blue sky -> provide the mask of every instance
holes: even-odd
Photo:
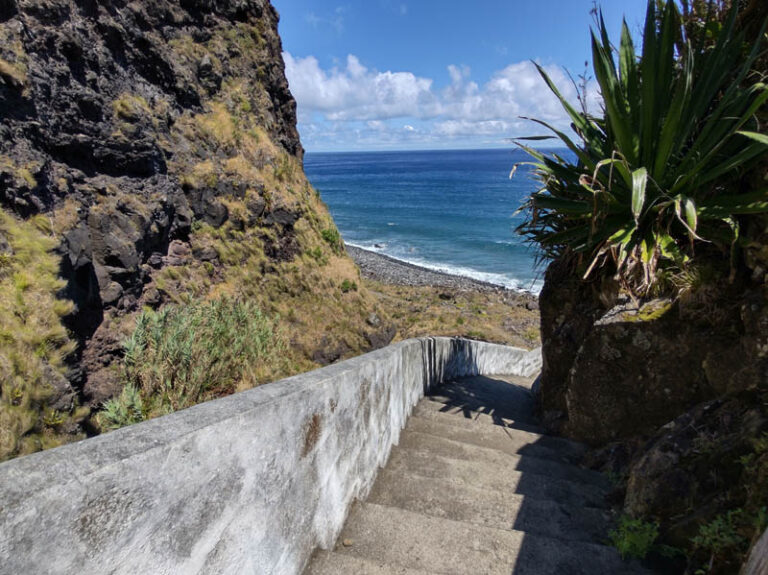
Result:
[[[473,3],[450,0],[360,0],[348,2],[336,0],[272,0],[281,15],[280,28],[289,83],[298,103],[299,128],[304,146],[309,152],[390,149],[477,148],[505,146],[505,139],[542,132],[518,116],[533,116],[567,127],[559,106],[544,86],[530,61],[541,63],[570,99],[576,94],[562,68],[576,76],[584,71],[584,62],[590,59],[589,30],[593,0],[477,0]],[[626,16],[630,29],[639,37],[647,0],[606,0],[601,3],[612,36],[618,40],[622,16]],[[594,83],[590,87],[590,106],[599,106]]]

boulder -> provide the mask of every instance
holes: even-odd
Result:
[[[596,318],[604,311],[591,284],[580,281],[573,271],[573,264],[565,261],[555,261],[549,265],[545,275],[545,282],[539,297],[539,305],[541,322],[542,360],[541,386],[537,395],[539,413],[546,427],[553,433],[560,432],[567,418],[567,408],[565,396],[569,373],[584,338],[591,328]]]
[[[748,284],[712,284],[684,297],[651,300],[638,303],[617,296],[614,287],[581,281],[564,262],[554,262],[547,271],[540,300],[542,325],[543,363],[538,401],[545,424],[551,429],[594,445],[652,434],[661,426],[700,403],[726,394],[748,389],[768,382],[768,310],[764,288]]]

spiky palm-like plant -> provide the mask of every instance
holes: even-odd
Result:
[[[766,27],[764,23],[757,40],[750,46],[736,26],[739,8],[734,7],[713,41],[711,28],[703,29],[698,37],[688,37],[675,2],[649,0],[644,31],[642,54],[638,57],[625,21],[618,52],[612,48],[601,13],[592,37],[594,71],[604,103],[603,117],[594,117],[570,105],[540,66],[538,71],[563,105],[581,142],[541,121],[576,157],[575,163],[555,154],[550,156],[518,142],[533,158],[534,173],[543,186],[520,208],[529,214],[517,231],[539,246],[546,259],[575,254],[581,259],[585,278],[600,268],[614,272],[629,292],[643,295],[653,287],[659,268],[684,268],[698,242],[712,242],[726,247],[737,245],[742,214],[768,213],[768,188],[744,192],[728,183],[768,153],[768,135],[760,133],[756,114],[768,100],[768,88],[753,68]]]

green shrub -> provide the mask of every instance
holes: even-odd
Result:
[[[234,392],[239,386],[250,387],[261,382],[282,362],[283,340],[276,330],[277,321],[263,314],[256,304],[223,298],[219,300],[199,302],[184,306],[168,306],[158,311],[145,310],[138,318],[134,331],[124,343],[124,369],[125,389],[119,398],[105,405],[105,419],[109,426],[117,426],[184,408],[214,397]]]
[[[98,415],[99,422],[102,428],[108,430],[115,429],[136,423],[145,419],[145,413],[142,399],[138,389],[133,384],[128,384],[123,389],[118,397],[109,400],[104,404],[103,409]]]
[[[702,552],[709,555],[708,568],[698,570],[697,573],[707,573],[716,561],[722,561],[732,556],[741,557],[749,546],[749,540],[740,533],[739,529],[743,513],[743,509],[736,509],[717,516],[711,522],[701,525],[698,536],[693,537],[691,541],[696,551]]]
[[[356,282],[348,280],[349,279],[344,279],[341,283],[340,288],[343,293],[347,293],[350,291],[357,291],[358,289]]]
[[[297,171],[297,166],[293,158],[285,154],[278,159],[274,168],[274,175],[279,181],[288,182],[292,181],[295,179]]]
[[[323,252],[322,248],[320,246],[307,250],[307,254],[321,266],[324,266],[328,264],[328,258]]]
[[[337,229],[333,228],[329,228],[321,230],[321,236],[325,242],[329,244],[334,251],[334,252],[339,253],[342,248],[342,242],[340,234]]]
[[[646,522],[640,519],[634,519],[625,515],[620,518],[619,524],[618,528],[609,532],[609,536],[612,544],[619,552],[623,558],[636,558],[641,559],[645,558],[654,545],[658,535],[658,524],[654,523]]]
[[[757,133],[755,115],[768,100],[768,87],[750,69],[761,51],[757,40],[750,47],[737,27],[738,2],[721,28],[705,27],[689,38],[674,1],[649,0],[641,55],[638,59],[625,22],[616,61],[601,14],[592,37],[594,71],[604,100],[604,117],[595,117],[570,105],[539,66],[543,78],[560,100],[581,140],[580,144],[544,122],[534,120],[550,129],[576,156],[575,164],[555,154],[550,156],[519,143],[535,159],[534,170],[543,187],[522,206],[529,216],[517,231],[539,246],[545,259],[576,255],[586,278],[595,270],[617,275],[626,290],[643,295],[653,287],[658,269],[681,270],[693,255],[695,247],[706,241],[733,251],[740,236],[741,216],[768,212],[768,187],[747,192],[727,183],[760,160],[768,151],[768,136]]]

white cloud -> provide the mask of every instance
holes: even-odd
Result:
[[[354,55],[348,55],[345,68],[334,67],[327,71],[320,68],[317,58],[311,57],[295,59],[288,53],[284,53],[286,72],[293,93],[300,107],[310,111],[322,112],[330,121],[375,120],[410,116],[419,117],[425,108],[434,97],[431,90],[432,80],[418,77],[409,72],[379,72],[368,70]]]
[[[305,17],[306,21],[316,28],[321,27],[329,27],[335,30],[340,35],[344,30],[344,16],[347,9],[343,6],[337,6],[331,14],[327,16],[319,16],[313,12],[308,13]]]
[[[452,65],[446,70],[450,82],[442,89],[435,89],[433,79],[417,76],[410,72],[379,71],[367,68],[353,55],[348,56],[345,65],[323,69],[315,57],[297,58],[285,52],[286,71],[292,92],[298,103],[302,135],[308,147],[323,146],[322,137],[334,139],[355,138],[349,142],[353,148],[374,134],[381,139],[383,133],[391,132],[392,138],[411,138],[410,142],[447,144],[495,137],[499,143],[509,138],[543,133],[544,129],[520,118],[521,116],[538,118],[552,124],[559,129],[568,130],[569,122],[557,99],[548,88],[531,62],[514,63],[496,72],[482,85],[472,81],[470,68]],[[568,100],[576,104],[576,89],[566,73],[556,66],[546,66],[545,70]],[[592,84],[589,88],[591,111],[596,112],[600,101]],[[322,128],[307,129],[309,120]],[[406,124],[391,122],[398,119],[408,120]]]
[[[408,13],[408,5],[405,3],[399,3],[393,0],[379,0],[380,7],[385,10],[392,13],[398,14],[401,16],[406,16]]]

